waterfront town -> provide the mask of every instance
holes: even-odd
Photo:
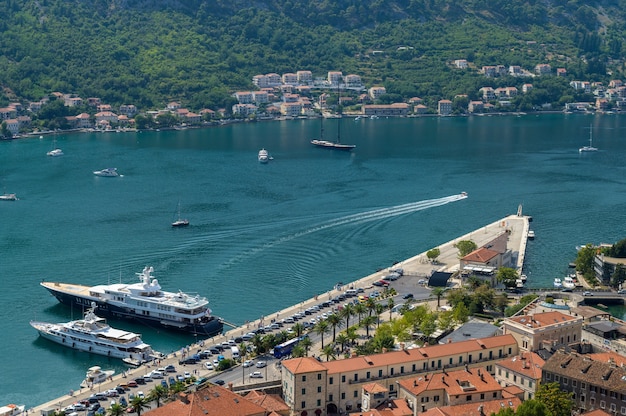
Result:
[[[232,96],[235,101],[231,108],[209,109],[189,109],[180,102],[172,101],[161,109],[139,109],[133,104],[123,104],[115,108],[96,97],[84,98],[70,92],[53,92],[37,101],[25,103],[15,101],[0,109],[1,136],[7,138],[64,130],[88,130],[105,131],[154,128],[185,128],[207,126],[231,121],[285,119],[304,117],[337,116],[330,111],[338,103],[346,110],[341,113],[354,117],[402,117],[436,115],[441,116],[499,113],[512,112],[512,101],[519,95],[528,93],[533,89],[532,78],[542,76],[566,77],[567,73],[563,67],[553,70],[549,64],[538,64],[532,71],[516,65],[493,65],[476,68],[468,60],[459,59],[450,63],[451,68],[461,71],[473,70],[490,80],[507,76],[522,80],[522,84],[496,88],[486,85],[475,91],[429,103],[416,96],[397,102],[382,101],[388,91],[382,84],[366,88],[360,75],[329,71],[325,77],[314,77],[311,71],[304,70],[280,75],[276,73],[254,75],[252,80],[255,90],[234,92]],[[626,100],[626,85],[620,80],[615,79],[606,84],[573,79],[569,84],[573,93],[593,97],[593,101],[564,103],[563,112],[603,112],[620,111]],[[49,120],[46,126],[36,125],[33,120],[42,117],[42,109],[57,101],[67,108],[69,114]],[[546,104],[533,109],[539,111],[561,111]],[[332,102],[327,102],[331,94],[339,95]]]
[[[623,259],[595,255],[593,267],[600,284],[592,288],[580,275],[575,275],[575,289],[555,285],[522,297],[518,287],[501,293],[508,305],[518,309],[509,316],[481,314],[456,318],[459,308],[451,308],[444,293],[466,286],[476,279],[493,283],[500,269],[522,270],[528,241],[534,239],[531,217],[523,215],[520,208],[516,213],[442,245],[347,284],[339,284],[324,293],[267,316],[162,357],[28,410],[40,415],[83,415],[137,413],[149,415],[231,415],[270,416],[345,415],[366,416],[465,415],[486,416],[508,409],[514,411],[532,399],[548,400],[544,388],[556,387],[568,400],[563,414],[607,415],[626,414],[626,325],[600,309],[606,304],[624,304],[623,291],[608,290],[610,275],[623,264]],[[418,325],[375,351],[359,354],[359,348],[380,337],[378,333],[401,323],[415,311],[434,312],[434,324],[450,318],[450,325]],[[262,353],[259,338],[285,333],[291,339]],[[460,248],[468,246],[472,249],[461,256]]]

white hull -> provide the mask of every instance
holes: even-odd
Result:
[[[81,382],[80,386],[83,388],[88,388],[106,381],[115,373],[115,370],[102,370],[98,367],[91,367],[88,372],[85,379]]]

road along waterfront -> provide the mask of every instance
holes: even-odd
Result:
[[[529,217],[521,215],[511,215],[506,217],[438,246],[440,253],[436,263],[430,262],[424,252],[355,281],[339,285],[324,293],[238,327],[231,329],[222,335],[200,340],[196,343],[188,346],[175,353],[169,354],[151,365],[144,365],[114,376],[108,381],[97,385],[92,388],[82,388],[38,406],[33,409],[36,413],[52,409],[59,410],[77,401],[88,398],[93,393],[106,391],[137,377],[142,377],[158,367],[172,365],[176,367],[177,373],[170,373],[165,377],[181,375],[186,371],[198,378],[205,377],[215,380],[223,377],[214,370],[208,370],[200,363],[193,365],[182,365],[178,363],[185,353],[190,354],[233,339],[260,327],[267,325],[271,319],[277,321],[290,317],[295,313],[302,311],[325,300],[329,300],[351,288],[371,288],[373,283],[389,273],[390,269],[402,268],[405,276],[400,279],[414,279],[409,283],[402,282],[403,287],[413,291],[418,287],[417,278],[427,278],[433,271],[442,271],[453,272],[459,269],[458,249],[454,246],[460,241],[471,240],[480,248],[504,233],[508,234],[507,249],[511,251],[517,267],[522,267],[529,226]],[[227,372],[232,375],[228,381],[234,386],[253,385],[252,380],[245,376],[245,368],[241,372],[238,367]],[[260,383],[280,379],[280,371],[270,357],[264,357],[268,364],[264,371],[265,376]],[[133,390],[148,390],[161,381],[157,380],[147,381],[147,386],[139,386]],[[427,300],[429,296],[427,292],[421,299],[417,297],[418,301]],[[252,372],[257,368],[251,368]]]

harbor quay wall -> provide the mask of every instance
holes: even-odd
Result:
[[[456,244],[460,241],[471,240],[480,248],[505,232],[509,233],[507,244],[507,248],[512,251],[518,271],[522,269],[529,226],[529,217],[518,215],[511,215],[444,243],[431,247],[440,249],[440,254],[436,262],[431,262],[427,257],[425,252],[382,269],[355,281],[342,285],[338,285],[326,292],[290,306],[284,309],[248,322],[219,335],[203,340],[182,349],[193,352],[215,343],[219,343],[241,336],[255,328],[269,324],[272,319],[278,320],[290,317],[295,313],[317,304],[321,301],[328,300],[350,288],[369,287],[376,281],[382,279],[391,269],[402,268],[405,274],[416,276],[429,276],[436,271],[454,272],[459,270],[459,259]],[[29,413],[48,415],[82,399],[89,397],[94,391],[87,388],[82,388],[30,409]],[[121,374],[115,375],[108,381],[95,386],[96,391],[105,391],[134,378],[142,376],[151,371],[149,365],[145,365],[130,369]],[[162,357],[158,366],[177,365],[181,354],[174,352]],[[199,378],[205,374],[197,374]]]

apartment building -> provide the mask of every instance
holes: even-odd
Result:
[[[452,105],[453,105],[452,101],[443,99],[445,100],[440,100],[438,103],[438,113],[441,115],[448,115],[452,113]]]
[[[519,355],[507,358],[495,363],[495,378],[498,383],[503,386],[518,386],[523,392],[523,399],[528,400],[533,399],[542,377],[542,368],[545,362],[539,355],[533,352],[521,352]]]
[[[625,357],[612,352],[584,355],[576,353],[568,353],[563,350],[559,350],[545,362],[543,369],[542,383],[558,382],[562,391],[573,393],[573,397],[575,404],[574,410],[582,412],[601,409],[613,415],[626,415],[626,376]]]
[[[504,333],[512,335],[516,340],[521,350],[532,351],[536,351],[542,348],[547,348],[579,342],[581,338],[582,326],[583,318],[579,316],[573,316],[557,311],[550,311],[528,315],[523,315],[506,318],[503,322],[502,328]]]
[[[360,409],[362,400],[362,389],[365,384],[376,382],[388,390],[390,399],[398,396],[397,381],[410,377],[418,377],[427,373],[464,367],[471,368],[478,366],[485,367],[487,371],[493,373],[495,360],[518,354],[518,347],[514,337],[510,335],[499,336],[424,347],[412,349],[406,349],[367,356],[358,356],[346,359],[326,362],[321,362],[311,357],[297,358],[283,361],[282,370],[282,383],[284,400],[291,409],[291,415],[336,413],[340,410],[348,412]]]

